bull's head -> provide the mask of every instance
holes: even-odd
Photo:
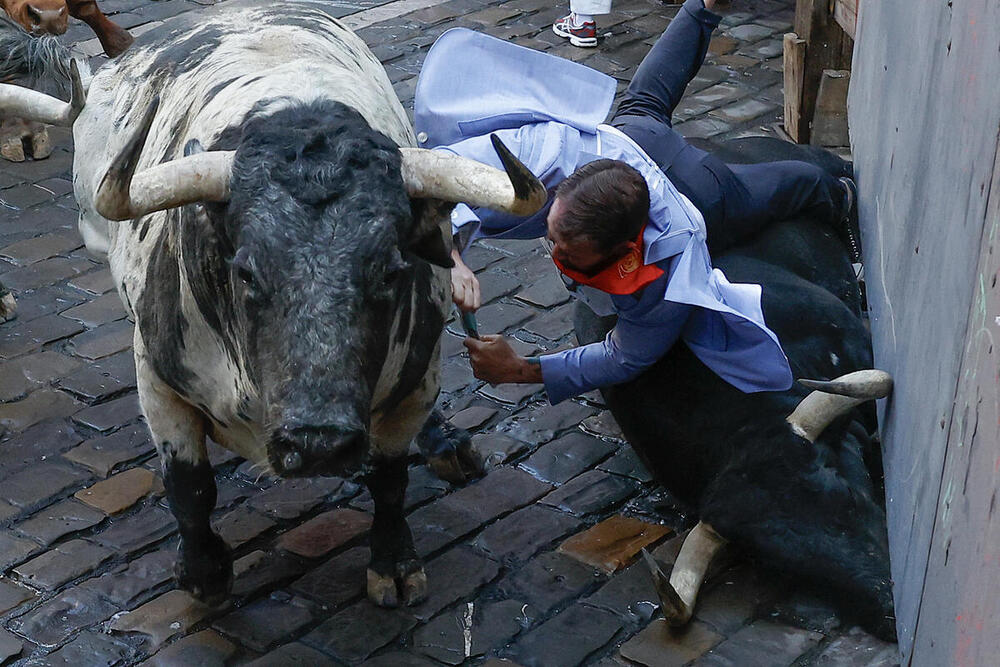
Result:
[[[448,154],[403,148],[372,128],[356,111],[339,103],[319,102],[270,113],[255,110],[221,142],[236,151],[202,151],[197,142],[189,143],[185,157],[136,174],[136,165],[156,111],[155,102],[103,179],[95,198],[96,209],[106,218],[122,220],[193,202],[204,204],[185,213],[185,219],[197,215],[199,223],[181,228],[185,249],[196,242],[199,254],[219,257],[215,269],[187,264],[188,282],[204,279],[221,308],[219,334],[233,348],[256,390],[272,468],[280,472],[311,473],[338,470],[367,451],[372,410],[389,413],[404,397],[417,392],[436,349],[448,297],[443,267],[451,266],[450,202],[461,201],[526,215],[543,205],[546,195],[540,183],[498,143],[498,148],[508,173]]]
[[[68,25],[68,8],[65,0],[3,0],[0,4],[10,17],[30,33],[60,35],[66,32]]]

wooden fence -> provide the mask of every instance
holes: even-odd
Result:
[[[1000,238],[1000,0],[866,1],[859,8],[849,101],[851,139],[860,194],[866,272],[877,364],[893,373],[896,382],[893,396],[880,407],[887,474],[887,507],[900,644],[904,665],[971,666],[1000,664],[1000,394]]]

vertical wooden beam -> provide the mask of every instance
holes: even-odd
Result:
[[[848,129],[847,112],[847,100],[850,81],[850,70],[823,70],[817,98],[816,107],[813,119],[810,143],[819,146],[850,146]]]
[[[798,141],[804,144],[810,140],[811,122],[814,114],[821,76],[824,69],[850,69],[850,58],[852,42],[833,18],[831,0],[796,0],[795,33],[806,42],[806,55],[801,78],[800,121]]]
[[[803,121],[801,105],[802,97],[802,82],[805,64],[806,50],[806,42],[794,33],[786,33],[783,38],[784,113],[785,132],[797,143],[805,143],[807,135],[803,136],[800,129],[809,123]]]

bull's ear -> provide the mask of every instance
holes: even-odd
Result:
[[[422,259],[434,265],[449,269],[455,267],[450,255],[453,247],[450,218],[450,212],[454,204],[431,200],[424,200],[414,206],[414,217],[418,224],[407,245],[407,250]]]

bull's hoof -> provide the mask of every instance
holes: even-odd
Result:
[[[135,40],[128,31],[118,28],[118,30],[110,31],[102,42],[106,55],[110,58],[115,58],[129,48]]]
[[[23,144],[20,137],[15,137],[8,135],[4,135],[0,141],[0,156],[11,162],[21,162],[25,161],[26,157],[24,150]]]
[[[474,479],[481,477],[485,474],[485,465],[481,456],[471,447],[471,443],[466,441],[459,444],[455,450],[446,452],[438,456],[429,456],[427,461],[437,477],[454,485],[463,485]]]
[[[233,584],[232,557],[229,548],[221,538],[212,534],[213,539],[206,545],[198,545],[198,549],[187,549],[183,540],[178,549],[178,558],[175,565],[175,577],[179,588],[188,592],[196,599],[209,606],[218,606],[228,599]]]
[[[5,291],[2,285],[0,285],[0,323],[8,321],[16,317],[16,303],[13,295],[9,291]]]
[[[370,568],[367,571],[367,593],[370,600],[378,606],[392,608],[402,605],[413,606],[423,601],[427,595],[427,578],[422,566],[419,561],[411,561],[397,566],[397,575],[383,575]]]
[[[46,158],[51,154],[52,148],[46,126],[38,123],[25,121],[21,119],[14,118],[5,120],[0,131],[0,155],[11,162],[23,162],[29,157],[37,160]]]

